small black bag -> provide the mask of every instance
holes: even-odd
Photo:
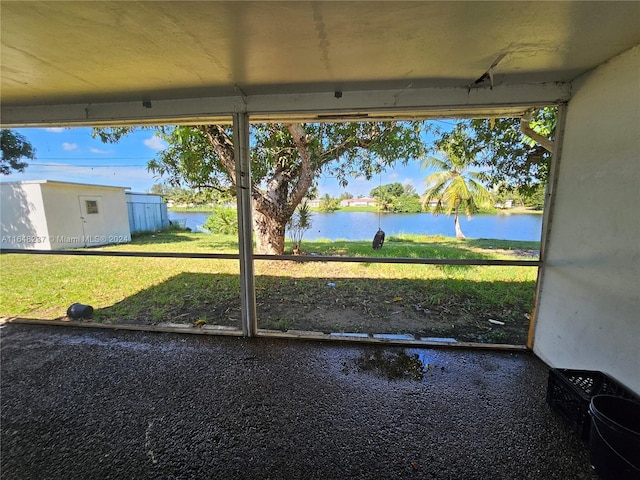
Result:
[[[379,229],[375,235],[372,244],[372,248],[375,250],[381,249],[383,245],[385,237],[385,233],[379,227]]]
[[[84,319],[90,319],[93,315],[94,308],[91,306],[78,303],[74,303],[68,308],[67,313],[68,318],[73,320]]]

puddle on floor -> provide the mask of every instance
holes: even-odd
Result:
[[[360,356],[354,359],[353,365],[357,371],[362,372],[369,373],[386,378],[390,380],[396,380],[407,379],[417,381],[422,381],[427,372],[436,369],[444,372],[444,366],[439,366],[434,363],[428,352],[418,351],[405,351],[365,350],[361,352]],[[343,372],[348,374],[351,369],[349,365],[345,364]]]

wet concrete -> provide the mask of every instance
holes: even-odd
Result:
[[[344,479],[594,479],[586,448],[545,402],[548,368],[531,354],[444,349],[423,349],[261,338],[253,339],[19,325],[1,327],[1,476],[7,479]]]

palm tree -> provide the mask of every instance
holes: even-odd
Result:
[[[425,178],[428,188],[423,198],[423,207],[428,206],[430,202],[437,201],[433,210],[434,216],[444,212],[448,215],[454,214],[456,238],[461,239],[465,237],[460,227],[459,216],[460,211],[469,216],[478,211],[480,206],[491,202],[492,196],[482,182],[484,175],[480,172],[470,170],[481,150],[473,141],[464,130],[455,130],[445,137],[435,145],[440,149],[442,158],[428,157],[423,164],[423,168],[435,168],[436,172]]]

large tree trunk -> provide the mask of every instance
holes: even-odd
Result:
[[[275,215],[266,215],[255,209],[253,211],[253,220],[255,232],[256,249],[256,253],[263,254],[279,255],[284,254],[284,249],[286,222],[279,221]]]
[[[274,172],[266,182],[266,188],[264,192],[255,185],[252,190],[255,237],[256,241],[256,253],[280,255],[284,254],[286,224],[291,218],[296,208],[307,193],[312,183],[315,171],[312,165],[308,138],[303,124],[290,124],[286,127],[291,134],[300,156],[300,163],[298,171],[292,176],[292,171],[276,167]],[[295,178],[295,187],[290,189],[290,185]]]
[[[256,253],[282,255],[284,251],[286,225],[301,201],[308,192],[317,169],[311,159],[312,155],[309,144],[312,139],[307,134],[303,124],[289,124],[285,126],[293,138],[300,157],[300,165],[296,168],[280,166],[275,166],[273,174],[266,181],[266,189],[256,185],[252,185],[253,220],[256,244]],[[237,187],[235,172],[234,149],[233,144],[223,127],[215,125],[203,125],[198,127],[208,138],[230,178],[233,184]]]

